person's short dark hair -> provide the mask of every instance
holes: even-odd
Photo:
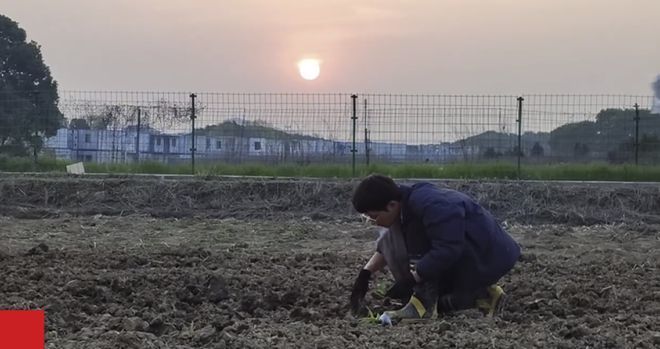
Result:
[[[368,211],[384,211],[390,201],[401,201],[401,194],[398,185],[390,178],[386,176],[377,174],[373,174],[362,180],[355,190],[353,196],[352,201],[353,205],[357,212],[361,213],[365,213]]]

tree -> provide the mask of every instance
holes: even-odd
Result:
[[[597,123],[590,121],[583,121],[581,122],[571,123],[563,125],[553,130],[550,134],[550,139],[549,143],[552,150],[552,155],[574,156],[580,152],[581,145],[577,144],[584,143],[595,144],[598,140],[599,132]]]
[[[574,157],[581,158],[588,156],[590,150],[587,144],[578,142],[574,144]]]
[[[79,119],[75,118],[77,119],[72,119],[69,124],[69,129],[90,129],[90,127],[88,121],[85,119]]]
[[[629,141],[635,132],[635,109],[602,109],[596,116],[595,121],[587,121],[565,124],[553,130],[550,134],[550,145],[553,155],[570,156],[583,156],[592,153],[602,153],[617,152],[619,144]],[[641,131],[650,135],[660,135],[660,118],[654,116],[646,109],[641,109],[639,125]]]
[[[639,145],[638,154],[641,159],[646,159],[647,161],[656,162],[660,159],[660,139],[657,135],[643,133],[639,140]],[[629,139],[619,144],[618,148],[607,152],[608,160],[613,163],[622,163],[631,161],[634,159],[636,147],[635,140],[632,136]]]
[[[494,159],[500,157],[502,154],[498,152],[493,148],[495,147],[488,147],[484,153],[483,156],[487,159]]]
[[[63,117],[58,108],[58,101],[57,82],[52,78],[49,67],[44,63],[40,47],[35,41],[26,42],[26,32],[8,17],[0,15],[0,149],[12,149],[14,154],[25,154],[29,148],[35,159],[43,144],[43,138],[55,135],[58,129],[63,123]]]
[[[542,157],[544,154],[544,150],[542,146],[541,146],[539,142],[535,142],[535,143],[531,150],[531,155],[535,157]]]

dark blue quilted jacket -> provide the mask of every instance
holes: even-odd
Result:
[[[409,255],[416,263],[416,269],[420,277],[425,280],[435,280],[453,283],[457,291],[487,286],[494,283],[512,268],[520,256],[520,248],[517,242],[506,232],[501,227],[489,212],[468,196],[458,191],[441,188],[429,183],[419,183],[412,186],[400,186],[403,195],[401,215],[402,227]]]

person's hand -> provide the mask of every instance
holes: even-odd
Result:
[[[398,281],[393,285],[391,286],[385,294],[386,297],[403,301],[408,301],[413,293],[413,289],[417,282],[412,278],[403,280]]]
[[[416,283],[420,283],[422,280],[421,278],[415,270],[412,270],[411,273],[412,274],[414,279]]]
[[[354,283],[351,295],[350,300],[351,309],[354,314],[359,312],[363,306],[363,302],[369,287],[369,282],[371,275],[371,271],[364,269],[362,269],[359,274]]]

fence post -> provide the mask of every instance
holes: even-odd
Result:
[[[351,94],[352,101],[352,105],[353,109],[352,116],[351,118],[353,122],[352,125],[352,150],[351,148],[352,156],[352,174],[354,178],[356,174],[356,151],[357,153],[356,144],[356,123],[357,119],[356,112],[356,107],[357,95],[353,94],[352,96]]]
[[[634,119],[635,123],[635,165],[638,165],[639,155],[639,123],[640,119],[639,112],[639,106],[636,102],[634,106],[635,110],[635,115]]]
[[[136,162],[139,163],[140,161],[140,142],[141,122],[141,109],[139,106],[137,109],[137,126],[136,147]]]
[[[191,155],[192,175],[195,175],[195,154],[196,150],[195,133],[195,121],[196,117],[195,102],[196,94],[192,93],[190,96],[192,104],[191,110],[191,114],[190,118],[192,122],[192,129],[191,138],[192,142],[190,150],[191,151]]]
[[[521,142],[522,130],[522,110],[524,98],[522,97],[517,97],[518,105],[518,117],[516,121],[518,124],[518,135],[517,158],[517,174],[519,180],[521,177],[521,166],[522,146]]]
[[[365,124],[364,133],[365,153],[366,160],[366,164],[368,167],[370,162],[369,155],[369,143],[368,136],[367,115],[367,100],[365,97],[364,102],[364,126]]]

